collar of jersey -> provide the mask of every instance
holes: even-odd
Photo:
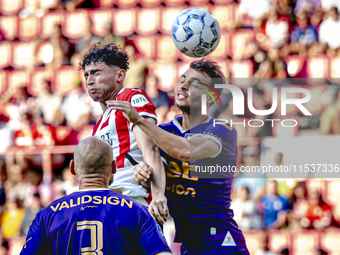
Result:
[[[75,191],[73,192],[81,192],[92,191],[107,190],[111,190],[108,188],[86,188],[84,189],[83,189]]]
[[[125,90],[125,88],[123,88],[118,92],[117,96]],[[115,100],[116,100],[116,99],[115,98]]]
[[[182,125],[180,124],[179,119],[183,118],[183,115],[181,114],[177,115],[175,115],[173,120],[172,121],[175,126],[182,132],[180,133],[183,133],[189,130],[190,129],[183,129]],[[209,117],[206,121],[201,124],[206,123],[207,123],[213,118]]]

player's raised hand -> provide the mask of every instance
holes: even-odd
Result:
[[[133,176],[134,180],[140,183],[143,182],[147,182],[147,179],[148,181],[150,177],[153,172],[153,168],[146,163],[142,161],[137,165],[134,168],[133,172]]]
[[[167,200],[164,194],[152,194],[152,200],[150,204],[148,209],[151,215],[154,215],[159,224],[164,224],[167,220],[168,215],[169,217],[169,212],[167,204]]]
[[[126,119],[127,119],[132,123],[136,123],[142,118],[134,108],[131,104],[130,102],[124,101],[112,100],[108,100],[110,101],[106,101],[107,106],[109,107],[113,106],[112,107],[116,110],[122,111]]]

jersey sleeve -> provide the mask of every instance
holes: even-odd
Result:
[[[172,254],[168,246],[164,236],[160,227],[157,223],[148,212],[146,208],[142,207],[139,211],[138,219],[139,233],[139,240],[138,238],[139,245],[144,254],[156,255],[157,254]]]
[[[32,255],[32,254],[36,255],[45,254],[52,254],[47,244],[47,237],[43,229],[43,219],[41,213],[40,211],[32,222],[27,235],[25,244],[24,244],[21,252],[20,255],[24,255],[28,254]]]
[[[144,91],[140,89],[131,89],[131,93],[130,96],[129,101],[131,104],[136,110],[140,115],[146,118],[152,118],[156,120],[157,122],[157,116],[155,111],[156,109],[154,105],[150,99]]]

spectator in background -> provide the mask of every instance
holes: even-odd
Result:
[[[31,125],[31,129],[33,141],[35,146],[51,146],[55,145],[56,139],[56,134],[55,129],[52,125],[48,125],[44,124],[43,113],[39,110],[34,113],[33,118],[33,124]]]
[[[14,237],[20,236],[20,232],[21,224],[24,218],[25,214],[25,213],[24,209],[21,209],[19,205],[17,200],[14,198],[6,200],[6,210],[3,214],[1,218],[1,227],[3,238],[8,239]]]
[[[108,44],[113,43],[123,49],[125,46],[125,41],[124,37],[120,36],[117,36],[113,34],[113,26],[112,22],[106,22],[102,25],[104,26],[105,33],[103,37],[101,37],[100,42],[100,43],[104,45]]]
[[[70,169],[67,167],[62,171],[63,185],[62,184],[64,192],[65,190],[65,195],[68,195],[77,190],[78,190],[79,187],[78,186],[75,175],[71,174]]]
[[[62,97],[53,93],[51,85],[51,82],[47,80],[46,79],[43,83],[42,91],[40,95],[38,96],[37,101],[37,109],[41,111],[43,114],[44,118],[44,122],[47,124],[56,125],[56,118],[58,114],[59,109],[61,106],[63,101]]]
[[[318,191],[310,191],[312,192],[308,192],[308,208],[305,215],[300,221],[300,223],[304,228],[311,229],[315,228],[316,229],[323,229],[327,227],[331,224],[332,216],[331,210],[331,206],[326,203],[325,202],[322,198],[322,197]]]
[[[320,43],[324,43],[328,46],[327,53],[328,56],[332,56],[340,52],[340,37],[339,33],[335,33],[334,31],[338,31],[340,30],[340,26],[339,13],[337,9],[338,8],[333,7],[330,11],[325,14],[325,18],[321,24],[320,23],[319,32]]]
[[[2,240],[1,242],[0,251],[0,255],[8,255],[9,253],[9,245],[7,240]]]
[[[302,227],[300,223],[301,219],[306,215],[308,209],[307,192],[306,186],[303,184],[299,184],[294,188],[293,193],[291,199],[291,208],[292,208],[287,217],[288,218],[288,222],[289,228],[293,230],[299,229],[303,228]]]
[[[269,11],[270,5],[271,4],[269,0],[241,0],[239,7],[239,11],[241,14],[243,19],[245,15],[247,15],[252,19],[256,21],[258,20],[262,20],[265,14]]]
[[[320,248],[318,249],[316,249],[313,254],[314,255],[328,255],[328,252],[325,251]]]
[[[71,59],[71,61],[72,65],[78,67],[78,66],[82,59],[82,57],[92,44],[100,41],[101,39],[100,37],[92,33],[92,22],[90,18],[88,18],[84,24],[84,29],[85,31],[83,36],[79,38],[75,46],[75,55],[74,53]]]
[[[261,232],[259,235],[259,246],[257,250],[255,251],[254,255],[276,255],[269,249],[268,244],[269,242],[267,233],[265,232]]]
[[[238,196],[237,198],[232,200],[231,207],[234,211],[234,219],[242,231],[246,231],[252,229],[259,229],[260,227],[260,219],[256,213],[256,205],[255,201],[251,200],[249,196],[249,190],[245,185],[238,190]]]
[[[34,198],[34,194],[38,193],[41,201],[42,206],[47,206],[52,200],[53,197],[51,183],[45,183],[43,180],[43,174],[42,170],[32,170],[27,173],[27,177],[30,183],[30,188],[26,194],[24,204],[25,208],[30,208],[32,204]]]
[[[281,250],[279,254],[280,255],[289,255],[289,249],[285,248]]]
[[[158,120],[158,124],[159,122],[160,124],[164,122],[165,115],[166,115],[170,108],[170,101],[168,96],[166,92],[160,90],[159,87],[159,81],[157,77],[156,76],[148,75],[146,79],[145,86],[145,91],[146,93],[149,97],[156,108],[156,112]]]
[[[332,8],[334,7],[338,9],[339,11],[340,9],[340,1],[336,0],[321,0],[322,8],[324,12],[328,12]]]
[[[316,28],[309,25],[308,18],[307,14],[304,12],[302,12],[297,14],[297,24],[295,25],[291,34],[291,46],[292,52],[297,53],[303,56],[307,56],[308,48],[312,46],[314,44],[318,42],[318,32]]]
[[[0,153],[4,152],[10,147],[13,145],[13,133],[11,129],[7,124],[10,118],[3,114],[0,114],[0,141],[1,139],[0,148]]]
[[[40,200],[40,197],[38,193],[37,193],[33,195],[33,197],[32,202],[29,208],[26,209],[25,216],[22,222],[21,227],[21,236],[26,236],[28,232],[30,226],[32,222],[36,215],[42,207]]]
[[[7,180],[7,174],[5,164],[2,158],[0,158],[0,215],[2,214],[3,210],[3,206],[5,205],[6,199],[6,193],[5,184]]]
[[[266,191],[265,195],[261,197],[261,208],[263,219],[263,227],[266,229],[277,229],[283,226],[286,222],[287,212],[289,208],[289,204],[287,199],[283,197],[278,195],[277,188],[277,182],[274,180],[269,180],[266,184]]]
[[[32,146],[33,144],[33,139],[30,126],[30,122],[29,117],[27,113],[20,115],[19,121],[20,123],[19,130],[15,132],[14,137],[14,145],[17,147],[25,147]]]
[[[124,87],[127,88],[142,88],[142,87],[145,83],[146,76],[148,71],[148,63],[143,59],[142,58],[136,59],[136,50],[135,46],[128,44],[130,45],[126,45],[125,50],[129,57],[129,68],[127,72],[126,71],[126,76],[124,82]]]
[[[336,98],[335,102],[326,108],[321,115],[320,125],[319,129],[321,134],[325,135],[330,134],[340,134],[340,89],[338,89],[336,94]]]
[[[256,201],[262,196],[266,183],[266,176],[260,172],[242,172],[234,179],[233,186],[233,190],[237,192],[240,188],[244,186],[249,189],[249,193],[252,199]],[[252,146],[248,146],[243,149],[243,157],[244,167],[249,167],[256,166],[260,167],[260,152],[258,147]]]
[[[289,38],[289,22],[287,18],[285,17],[279,17],[275,6],[272,6],[268,14],[268,19],[264,24],[264,28],[265,34],[267,37],[269,41],[269,46],[272,47],[280,47],[287,43]]]
[[[26,174],[24,169],[18,164],[15,164],[10,167],[10,177],[11,177],[8,183],[7,184],[6,188],[8,191],[8,197],[13,199],[16,198],[20,206],[22,206],[26,197],[26,196],[31,188],[31,184],[28,183],[26,179]]]
[[[51,35],[49,39],[53,49],[53,58],[51,62],[51,67],[56,68],[57,68],[63,65],[70,65],[71,49],[71,45],[68,39],[62,34],[61,27],[59,24],[55,24],[53,27]]]
[[[74,88],[71,92],[67,94],[62,105],[60,109],[61,114],[62,114],[66,121],[66,124],[74,130],[78,131],[85,125],[89,124],[89,111],[90,113],[89,105],[85,102],[87,102],[87,93],[82,90],[82,84],[79,78],[75,83]]]
[[[306,12],[307,13],[310,18],[316,10],[321,8],[322,7],[321,2],[322,0],[297,0],[296,3],[294,11],[295,14],[297,15],[302,12]]]

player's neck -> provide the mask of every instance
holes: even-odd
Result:
[[[209,116],[198,114],[191,114],[190,116],[190,113],[182,112],[183,116],[182,121],[182,125],[183,129],[189,129],[201,124],[205,122],[209,117]]]
[[[79,178],[78,180],[79,186],[79,190],[87,189],[98,188],[108,188],[107,180],[102,179],[104,178],[97,177],[99,178]]]

